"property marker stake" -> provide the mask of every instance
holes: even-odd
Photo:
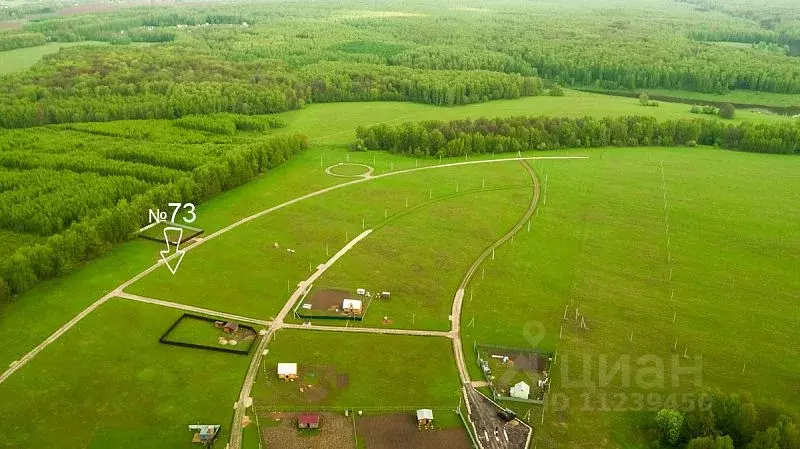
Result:
[[[673,319],[672,318],[672,323],[675,323],[677,314],[677,312],[674,312]]]
[[[495,250],[493,247],[492,252],[492,260],[496,259],[495,258]]]
[[[563,337],[563,325],[561,325],[560,330],[559,336],[559,340],[561,340]]]
[[[329,247],[327,241],[325,245],[326,252],[326,256],[329,256]]]
[[[672,279],[673,271],[672,267],[670,270],[669,278],[670,282]]]
[[[568,305],[565,305],[565,307],[563,319],[566,320],[567,318]]]
[[[481,278],[483,281],[485,274],[485,269],[486,268],[482,267]]]
[[[633,330],[630,335],[630,337],[629,342],[632,343],[633,339],[634,333]]]

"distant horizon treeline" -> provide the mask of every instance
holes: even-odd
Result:
[[[228,113],[252,115],[275,113],[299,108],[308,103],[355,101],[407,101],[445,106],[537,95],[543,91],[540,78],[486,71],[429,70],[395,66],[325,62],[291,70],[283,66],[219,61],[181,47],[160,47],[143,50],[126,47],[110,48],[71,48],[45,58],[48,64],[40,64],[28,71],[7,77],[0,85],[0,128],[21,128],[48,124],[135,119],[172,119],[201,114]],[[124,74],[115,72],[120,60],[130,61]]]
[[[148,210],[155,207],[164,208],[168,202],[203,202],[222,192],[245,183],[260,174],[285,162],[308,146],[307,137],[298,134],[276,136],[226,152],[169,183],[149,186],[131,178],[91,176],[103,181],[86,185],[87,195],[72,198],[67,202],[57,197],[42,197],[47,204],[27,203],[24,208],[15,208],[15,213],[4,216],[2,225],[10,225],[12,229],[31,230],[43,232],[58,230],[66,221],[76,219],[76,211],[92,207],[99,210],[91,217],[75,222],[62,232],[49,236],[37,243],[19,248],[0,263],[0,300],[8,300],[11,296],[28,290],[41,281],[70,272],[83,263],[103,254],[113,245],[130,238],[146,219]],[[85,181],[84,176],[65,172],[60,179],[51,179],[43,175],[34,183],[29,176],[21,194],[47,190],[47,183]],[[5,180],[9,185],[15,181],[9,176],[0,176],[0,192]],[[14,204],[0,203],[0,207],[7,207],[11,211]],[[110,190],[100,197],[96,195],[103,189]],[[138,192],[129,201],[123,198]],[[7,197],[9,202],[15,198]]]
[[[653,117],[635,116],[596,118],[569,118],[516,116],[504,118],[467,120],[410,122],[394,125],[381,124],[369,127],[359,127],[356,131],[357,140],[354,149],[382,150],[419,156],[462,156],[466,154],[495,153],[569,148],[613,146],[631,146],[712,145],[727,149],[751,152],[792,154],[800,152],[800,124],[792,122],[768,123],[731,123],[713,119],[686,119],[659,121]]]

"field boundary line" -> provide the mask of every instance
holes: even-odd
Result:
[[[120,292],[115,297],[129,300],[182,310],[198,313],[211,316],[229,319],[242,322],[266,326],[270,326],[271,322],[254,318],[232,314],[204,308],[183,304],[133,294]]]
[[[281,328],[290,329],[295,329],[313,331],[341,332],[360,333],[387,334],[398,335],[421,336],[435,337],[452,338],[452,333],[445,331],[416,330],[410,329],[379,328],[365,327],[354,327],[334,326],[314,325],[292,324],[283,324]]]

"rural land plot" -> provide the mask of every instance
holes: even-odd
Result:
[[[548,174],[548,200],[533,223],[531,237],[520,235],[520,242],[528,246],[527,259],[499,252],[495,263],[486,263],[486,280],[473,282],[474,301],[466,300],[461,324],[466,326],[475,315],[474,327],[462,327],[464,342],[535,345],[549,349],[557,346],[559,360],[553,371],[553,386],[544,425],[536,436],[540,447],[581,444],[573,437],[584,432],[630,439],[630,422],[640,418],[630,393],[641,390],[620,387],[618,379],[598,390],[598,357],[604,355],[612,366],[620,357],[629,356],[634,364],[639,356],[651,354],[664,359],[666,388],[650,389],[666,398],[670,392],[693,391],[692,376],[684,377],[678,389],[670,389],[671,356],[679,356],[683,366],[692,366],[694,355],[704,357],[702,386],[733,392],[760,391],[760,401],[797,405],[798,400],[785,398],[796,359],[771,342],[797,340],[797,334],[783,317],[788,316],[798,290],[785,287],[796,283],[797,258],[788,254],[798,245],[797,236],[784,233],[797,213],[787,209],[797,196],[797,175],[781,176],[789,181],[777,188],[784,196],[772,197],[771,171],[791,172],[794,161],[788,158],[716,151],[708,148],[602,150],[603,157],[567,166],[547,165],[544,171]],[[741,376],[743,359],[753,360],[739,335],[747,326],[753,326],[753,339],[764,340],[762,357],[747,366],[748,375]],[[776,250],[785,256],[765,261],[754,275],[759,281],[732,292],[731,283],[738,279],[744,284],[753,277],[751,261],[764,259]],[[590,379],[576,388],[560,388],[568,380],[581,380],[584,353],[590,358]],[[660,161],[664,160],[670,228],[666,231]],[[473,379],[482,379],[472,354],[466,354]],[[573,315],[578,306],[590,330],[581,330]],[[483,299],[501,294],[507,300],[487,308]],[[568,406],[554,403],[552,394],[567,394]],[[769,306],[753,307],[753,297],[770,298]],[[746,166],[747,188],[741,188],[740,170]],[[765,215],[774,220],[767,226],[758,225]],[[727,313],[713,313],[723,303]],[[569,306],[568,320],[563,321],[564,307]],[[623,405],[615,394],[625,394]],[[541,418],[533,411],[534,425]],[[513,292],[504,285],[520,286]],[[669,301],[673,287],[676,301]],[[563,324],[563,341],[558,339]]]
[[[510,172],[505,163],[498,163],[436,169],[397,175],[345,187],[292,205],[247,223],[200,246],[188,254],[175,276],[165,269],[157,270],[126,289],[131,293],[243,315],[261,318],[272,316],[279,311],[299,282],[305,280],[318,265],[324,263],[348,242],[359,234],[403,211],[426,202],[441,195],[455,194],[458,188],[462,191],[480,189],[485,178],[487,187],[516,186],[523,182],[524,171],[516,167]]]
[[[450,340],[442,337],[430,337],[303,330],[280,330],[270,345],[268,354],[264,359],[253,389],[253,396],[260,412],[280,410],[351,409],[362,409],[371,413],[426,408],[441,410],[454,410],[459,403],[460,385]],[[292,382],[279,379],[276,372],[278,363],[297,363],[298,380]]]
[[[362,298],[366,309],[363,321],[351,321],[348,325],[355,326],[439,330],[449,330],[453,297],[465,270],[479,253],[495,241],[516,223],[526,210],[532,194],[531,187],[525,186],[517,189],[480,192],[438,202],[400,217],[377,230],[316,282],[314,291],[332,288],[349,290],[353,294],[352,298]],[[365,288],[374,293],[372,299],[354,295],[357,288]],[[344,325],[342,320],[312,320],[316,324]],[[392,295],[389,299],[376,298],[375,294],[385,291]]]
[[[229,405],[235,402],[250,359],[244,356],[158,344],[158,338],[182,313],[157,306],[114,298],[94,312],[16,374],[0,385],[0,425],[8,431],[1,446],[19,448],[84,447],[93,448],[135,448],[192,447],[188,424],[207,423],[222,424],[222,439],[229,435],[231,415]]]

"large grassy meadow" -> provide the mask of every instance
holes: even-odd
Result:
[[[388,220],[385,232],[391,232],[394,216],[415,207],[461,190],[480,190],[485,178],[489,186],[524,186],[531,183],[518,163],[497,163],[435,169],[391,176],[341,188],[292,205],[245,224],[202,245],[188,255],[175,276],[165,269],[157,270],[126,289],[132,293],[255,317],[267,318],[277,314],[299,282],[308,278],[312,271],[365,229],[369,229]],[[446,306],[449,293],[441,291],[424,300],[428,276],[436,276],[436,261],[414,262],[413,254],[423,242],[408,242],[406,249],[398,239],[413,239],[416,234],[424,235],[421,240],[441,240],[435,246],[441,253],[427,253],[457,271],[465,270],[474,254],[462,254],[453,260],[463,263],[451,265],[446,263],[453,255],[456,241],[477,253],[504,232],[525,209],[505,206],[526,201],[517,201],[511,189],[483,193],[473,198],[469,195],[444,201],[432,207],[422,207],[409,212],[409,217],[417,217],[415,231],[394,235],[393,251],[406,253],[401,256],[388,255],[385,275],[396,277],[389,286],[402,282],[419,283],[405,308],[411,312],[417,303],[429,301],[437,305],[430,320],[447,319]],[[482,213],[479,204],[492,203],[503,215]],[[366,263],[375,270],[378,261],[387,256],[377,250]],[[448,327],[447,323],[428,322],[420,312],[423,326]],[[369,256],[373,246],[359,250]],[[345,279],[334,279],[327,283],[344,283]],[[426,228],[423,223],[439,223]],[[359,266],[364,267],[365,260],[363,255]],[[450,230],[459,228],[456,236]]]
[[[569,164],[547,162],[536,169],[547,182],[547,204],[542,204],[529,232],[521,231],[515,246],[505,245],[494,260],[485,262],[485,278],[472,281],[461,319],[465,326],[474,318],[473,326],[461,328],[465,348],[476,342],[558,350],[550,399],[537,439],[538,447],[633,447],[642,443],[636,425],[671,400],[669,394],[716,388],[729,393],[751,392],[756,402],[798,415],[800,399],[794,385],[800,361],[789,343],[800,338],[794,317],[800,289],[800,236],[797,231],[800,179],[797,158],[728,152],[706,148],[634,148],[596,151],[590,160]],[[653,356],[666,365],[655,377],[655,385],[636,383],[636,361],[643,356]],[[621,359],[624,373],[632,374],[632,387],[623,386],[621,373],[607,384],[599,378]],[[673,356],[684,367],[702,366],[700,377],[686,375],[673,387]],[[470,352],[467,359],[474,379],[483,379]],[[656,393],[656,400],[638,405],[638,393]],[[574,317],[576,306],[590,330],[582,330]],[[541,408],[535,408],[530,422],[540,424]]]
[[[794,380],[800,367],[789,343],[799,338],[793,324],[800,287],[800,237],[797,231],[800,184],[798,158],[729,152],[704,148],[612,148],[534,153],[538,155],[587,154],[589,161],[536,161],[535,168],[547,189],[529,233],[525,228],[485,263],[468,290],[462,317],[464,344],[474,379],[480,379],[470,352],[473,342],[528,346],[534,344],[559,351],[559,361],[589,353],[590,357],[651,354],[668,359],[678,339],[678,354],[704,357],[702,386],[733,392],[752,391],[757,402],[783,404],[797,415],[800,402]],[[398,282],[414,287],[411,296],[432,301],[436,307],[418,314],[398,301],[369,311],[366,326],[388,314],[395,327],[444,329],[454,286],[480,250],[505,232],[525,210],[531,189],[501,190],[449,198],[392,218],[404,210],[406,196],[412,209],[444,196],[478,188],[483,178],[490,188],[528,183],[518,163],[505,163],[429,170],[360,183],[291,206],[248,223],[189,252],[175,277],[162,268],[130,287],[129,292],[267,319],[281,308],[295,284],[363,229],[383,224],[385,212],[391,221],[358,244],[319,281],[329,285]],[[248,358],[212,354],[212,371],[197,365],[196,352],[157,345],[157,337],[180,313],[156,307],[113,301],[88,317],[0,387],[1,407],[0,422],[13,434],[0,447],[45,447],[66,432],[70,439],[60,447],[127,447],[133,427],[157,429],[153,436],[180,443],[190,434],[184,427],[190,410],[209,411],[196,419],[228,419]],[[513,115],[593,115],[652,114],[662,118],[692,117],[685,105],[640,106],[636,100],[567,91],[567,97],[536,97],[449,108],[403,103],[319,104],[280,115],[290,125],[283,131],[309,134],[313,147],[279,168],[199,206],[197,224],[209,234],[237,220],[303,194],[349,180],[325,175],[324,167],[347,160],[376,166],[375,174],[440,163],[381,153],[346,153],[355,126],[394,121]],[[156,261],[160,244],[137,240],[120,245],[72,274],[43,283],[0,308],[0,366],[19,358],[85,307]],[[545,409],[545,426],[537,426],[537,447],[632,447],[640,442],[635,426],[645,413],[596,411],[598,389],[591,389],[590,408],[583,407],[585,389],[562,387],[561,361],[555,367],[553,393],[564,393],[571,403],[567,409]],[[308,356],[335,358],[343,352],[323,354],[333,339],[345,339],[351,375],[366,376],[391,347],[406,347],[405,364],[429,363],[431,339],[397,346],[393,337],[281,331],[271,350],[291,356],[291,341],[309,346]],[[443,406],[458,387],[448,342],[442,338],[434,368],[448,374],[404,401],[408,388],[395,387],[386,400],[411,405],[427,397]],[[351,383],[349,389],[326,403],[378,405],[377,396],[390,389]],[[214,397],[198,397],[190,385],[163,392],[173,379],[203,379],[212,372]],[[591,330],[580,331],[575,321],[562,321],[564,307],[579,308]],[[782,118],[739,111],[737,120],[778,120]],[[136,384],[136,372],[152,360],[159,365]],[[391,360],[382,375],[402,374],[405,366]],[[661,168],[663,159],[668,209],[665,222]],[[613,383],[605,389],[609,394],[627,391]],[[258,388],[261,399],[270,403],[268,390]],[[84,400],[74,413],[68,401]],[[427,255],[414,266],[413,253]],[[695,386],[681,384],[677,390],[695,390]],[[77,418],[62,419],[66,409]],[[402,294],[403,285],[387,287]]]
[[[0,448],[92,448],[192,448],[189,424],[221,424],[223,429],[222,441],[229,436],[233,404],[236,400],[250,359],[245,356],[164,345],[158,342],[159,336],[181,315],[181,311],[115,298],[102,306],[0,386],[0,425],[5,431]]]

